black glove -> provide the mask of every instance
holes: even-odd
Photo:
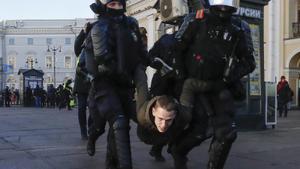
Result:
[[[152,63],[152,65],[156,67],[159,71],[162,77],[163,76],[164,76],[172,72],[173,70],[173,68],[167,64],[161,59],[157,57],[155,57]]]
[[[228,88],[232,95],[234,99],[234,100],[241,101],[245,100],[246,98],[246,91],[245,87],[240,80],[233,83],[230,83],[228,86]]]
[[[149,66],[157,70],[161,69],[163,65],[160,61],[156,59],[158,57],[156,57],[151,61]]]

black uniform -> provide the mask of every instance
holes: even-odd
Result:
[[[87,38],[85,51],[86,57],[86,66],[89,73],[94,77],[89,95],[89,109],[93,119],[93,129],[89,134],[88,146],[94,146],[96,140],[104,131],[106,122],[110,123],[109,124],[107,159],[107,167],[116,168],[131,169],[132,167],[129,133],[129,114],[136,110],[133,101],[134,88],[133,79],[133,75],[136,68],[140,63],[144,55],[138,24],[136,20],[130,17],[123,15],[114,16],[107,14],[108,15],[99,16],[97,21],[94,25]]]
[[[162,95],[169,95],[174,97],[178,100],[181,92],[182,82],[182,81],[178,80],[175,76],[174,72],[171,71],[167,73],[164,69],[164,67],[158,62],[154,61],[154,58],[159,58],[165,62],[168,66],[173,67],[175,61],[174,54],[176,41],[175,36],[175,34],[165,34],[158,40],[150,50],[148,54],[148,57],[151,62],[150,66],[158,70],[156,72],[153,76],[151,84],[150,93],[152,97]]]
[[[233,118],[234,114],[234,99],[232,93],[227,89],[240,81],[241,78],[251,72],[255,69],[255,61],[253,55],[253,47],[250,33],[250,29],[247,23],[235,17],[230,17],[226,19],[222,19],[206,11],[200,15],[195,13],[187,15],[184,22],[176,36],[177,41],[176,49],[182,54],[176,62],[177,67],[177,72],[180,78],[184,78],[193,79],[194,82],[199,83],[198,87],[208,87],[207,89],[199,88],[201,89],[194,88],[194,100],[185,100],[181,98],[181,103],[188,103],[190,105],[194,105],[192,121],[189,128],[183,136],[172,147],[172,154],[176,161],[179,161],[178,168],[182,165],[186,167],[186,155],[192,148],[198,145],[208,137],[206,132],[209,125],[213,127],[213,137],[209,152],[209,160],[208,169],[222,169],[226,160],[232,144],[237,136]],[[211,85],[202,85],[207,83]]]
[[[74,86],[73,93],[77,94],[78,108],[78,117],[82,139],[87,139],[87,126],[90,126],[92,122],[90,116],[88,116],[88,122],[86,116],[86,109],[88,105],[87,100],[90,87],[90,81],[88,75],[88,73],[85,67],[85,57],[84,44],[83,44],[86,37],[86,34],[84,30],[81,30],[81,31],[77,37],[74,44],[74,50],[78,60],[77,61],[77,66],[76,70]],[[88,32],[92,26],[92,24],[87,23],[87,27],[86,29]]]

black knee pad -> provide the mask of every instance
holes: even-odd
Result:
[[[218,142],[223,143],[227,143],[231,144],[232,143],[236,140],[237,136],[237,132],[236,129],[233,129],[228,132],[217,135],[216,136],[216,140],[217,138]]]
[[[128,118],[127,118],[123,115],[119,115],[115,120],[113,123],[112,128],[113,126],[114,131],[118,130],[127,129],[129,128],[129,122]]]
[[[118,161],[118,168],[123,169],[132,169],[132,165],[131,152],[130,145],[129,126],[129,119],[122,115],[119,115],[115,120],[112,125],[114,137],[115,149],[116,158]]]

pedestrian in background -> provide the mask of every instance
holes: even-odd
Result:
[[[10,107],[11,95],[11,94],[10,90],[8,86],[6,86],[4,94],[5,98],[5,105],[6,107]]]
[[[288,104],[291,100],[292,102],[293,92],[290,88],[288,83],[285,77],[286,76],[281,76],[281,79],[277,85],[277,91],[278,103],[279,117],[282,117],[283,111],[284,113],[284,117],[287,117],[288,111]]]
[[[41,107],[41,90],[39,86],[40,85],[36,85],[36,88],[35,88],[33,93],[35,101],[35,107]]]
[[[92,24],[88,22],[85,26],[85,28],[81,30],[81,31],[77,37],[74,44],[74,50],[78,60],[77,63],[75,78],[73,93],[73,94],[77,96],[78,108],[78,118],[80,127],[81,135],[82,140],[87,140],[88,138],[87,129],[91,124],[91,118],[89,115],[87,120],[86,110],[87,112],[87,105],[88,107],[87,101],[89,90],[91,86],[90,81],[88,77],[88,73],[85,67],[85,56],[84,45],[84,41],[87,35],[92,27]]]
[[[68,110],[72,110],[70,102],[71,102],[72,96],[72,86],[71,88],[72,79],[68,79],[65,83],[63,89],[63,94],[62,94],[63,96],[64,106],[65,104]]]

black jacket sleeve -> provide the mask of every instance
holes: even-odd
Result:
[[[231,77],[229,80],[234,82],[240,79],[244,76],[252,72],[253,72],[256,67],[256,64],[255,59],[253,53],[254,55],[253,40],[252,42],[251,31],[249,25],[244,21],[241,22],[241,27],[240,40],[237,46],[236,54],[237,56],[237,62],[235,67],[232,72]]]
[[[192,42],[198,30],[197,31],[198,24],[196,18],[196,14],[194,13],[189,13],[184,19],[184,21],[180,28],[175,36],[176,41],[175,48],[174,56],[175,60],[174,66],[176,75],[178,76],[175,76],[179,79],[183,79],[184,78],[186,73],[185,74],[184,58],[184,54],[188,47]]]
[[[98,65],[100,64],[104,64],[106,60],[108,60],[110,57],[112,51],[109,50],[109,37],[108,32],[109,28],[109,23],[104,18],[103,20],[99,20],[93,27],[91,30],[91,38],[92,42],[93,50],[94,57]]]
[[[78,57],[80,55],[81,51],[83,48],[83,43],[85,39],[85,35],[86,36],[84,32],[84,30],[81,30],[78,36],[76,37],[74,45],[74,51],[76,56]]]
[[[148,66],[150,61],[148,57],[147,57],[148,52],[146,46],[145,47],[142,41],[142,36],[139,30],[139,26],[138,22],[135,18],[131,17],[127,17],[128,23],[133,31],[134,31],[137,36],[139,43],[139,57],[141,60],[143,65]]]
[[[195,13],[191,13],[186,16],[185,15],[184,21],[177,33],[176,32],[175,38],[177,42],[176,47],[177,51],[181,51],[180,52],[184,51],[188,47],[195,36],[197,31],[197,24],[196,15]]]

